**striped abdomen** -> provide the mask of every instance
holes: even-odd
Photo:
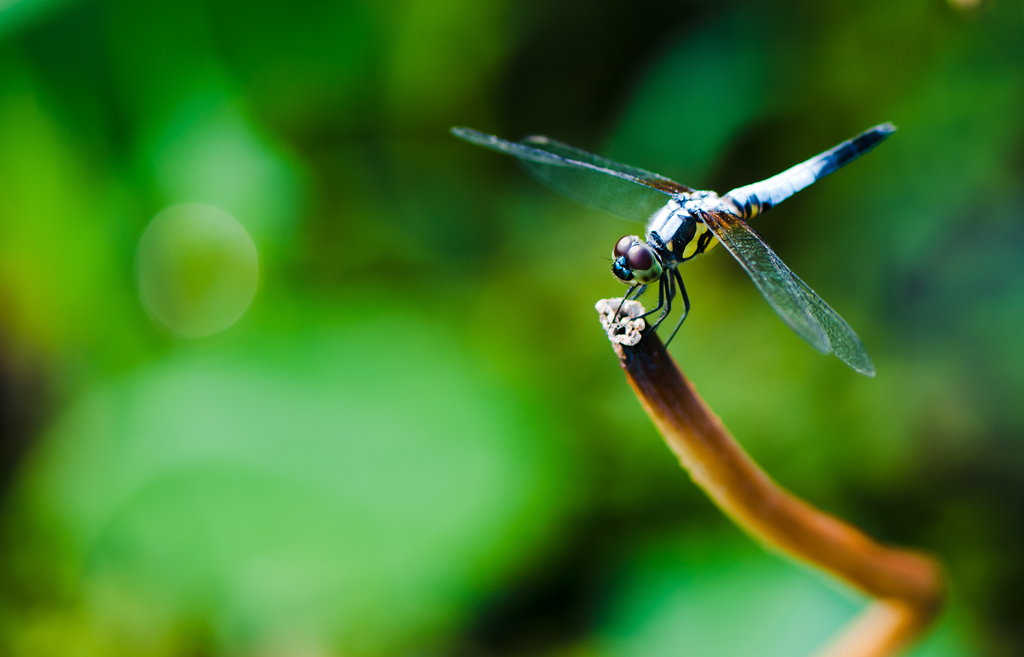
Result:
[[[742,218],[750,218],[780,203],[787,198],[866,153],[886,139],[896,129],[889,122],[870,129],[854,138],[766,180],[734,189],[723,197],[732,200],[739,210]]]

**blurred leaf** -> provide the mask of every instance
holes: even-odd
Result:
[[[277,255],[289,245],[295,232],[302,198],[302,179],[289,159],[251,124],[219,88],[206,91],[199,90],[183,101],[154,132],[147,149],[146,158],[165,203],[197,202],[208,203],[228,211],[246,227],[264,254]]]
[[[0,4],[0,38],[6,37],[20,29],[45,18],[51,13],[58,10],[63,6],[71,3],[76,0],[6,0]]]
[[[708,183],[708,173],[728,142],[741,130],[765,112],[769,105],[768,60],[765,56],[763,38],[757,26],[740,19],[710,24],[678,41],[668,53],[657,61],[643,79],[632,99],[608,150],[615,158],[677,179],[684,184],[699,188]]]
[[[105,171],[94,171],[88,158],[64,134],[40,89],[27,77],[11,75],[0,82],[3,90],[0,94],[0,304],[7,329],[28,349],[52,357],[92,357],[111,342],[118,341],[118,359],[131,350],[132,302],[128,272],[118,268],[131,262],[129,228],[118,224],[120,205],[113,182]]]
[[[133,374],[98,386],[70,408],[54,429],[34,491],[72,541],[71,548],[88,581],[125,581],[150,604],[169,605],[174,618],[207,617],[220,639],[234,645],[292,636],[340,641],[347,652],[377,652],[451,630],[481,596],[508,577],[558,531],[555,524],[569,500],[558,478],[565,469],[554,436],[517,402],[515,393],[491,379],[437,329],[403,315],[358,323],[325,323],[293,308],[304,321],[250,327],[244,339],[223,348],[171,356]]]
[[[430,0],[408,0],[401,4],[394,31],[394,44],[389,63],[388,102],[391,118],[399,125],[437,125],[438,121],[451,122],[473,102],[478,88],[488,83],[488,77],[494,74],[502,54],[506,51],[509,34],[503,1],[482,3],[471,0],[450,0],[440,3]]]
[[[246,86],[247,96],[255,110],[289,129],[301,132],[320,125],[337,126],[358,130],[357,122],[370,116],[367,105],[372,102],[374,83],[373,73],[379,61],[387,24],[373,12],[375,3],[366,1],[333,2],[329,0],[305,1],[300,12],[292,6],[271,0],[224,0],[207,6],[215,38],[227,64]]]
[[[731,656],[787,657],[812,654],[857,613],[859,605],[814,573],[778,557],[759,551],[746,541],[712,536],[689,534],[675,542],[680,546],[666,544],[638,553],[622,574],[617,599],[610,609],[598,643],[601,656],[616,657],[685,655],[694,657]],[[909,652],[908,657],[957,657],[977,654],[976,648],[970,645],[948,619],[920,647]]]

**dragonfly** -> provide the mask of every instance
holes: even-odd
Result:
[[[882,123],[770,178],[734,189],[721,197],[712,191],[694,189],[647,170],[621,164],[543,136],[529,136],[515,143],[465,127],[452,127],[452,135],[469,142],[517,158],[533,177],[566,197],[625,218],[646,223],[644,239],[637,235],[624,235],[613,246],[611,271],[615,278],[629,287],[622,300],[638,299],[651,285],[658,284],[658,305],[640,317],[661,312],[651,329],[656,329],[670,313],[677,294],[685,307],[666,345],[671,341],[688,315],[691,304],[678,266],[721,244],[735,258],[779,317],[800,337],[821,353],[832,353],[859,373],[874,377],[875,369],[862,342],[850,326],[817,294],[795,274],[746,222],[875,148],[896,130],[891,123]]]

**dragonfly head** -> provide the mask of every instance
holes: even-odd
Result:
[[[629,285],[654,283],[661,277],[663,270],[661,263],[654,250],[637,236],[627,235],[619,239],[614,247],[612,255],[613,262],[611,270],[614,276],[622,282]]]

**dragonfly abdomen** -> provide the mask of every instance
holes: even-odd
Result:
[[[835,147],[768,179],[732,190],[722,198],[730,199],[736,207],[741,218],[748,219],[780,203],[794,194],[849,163],[871,150],[887,138],[895,129],[889,122],[874,127],[855,137],[840,144]]]

